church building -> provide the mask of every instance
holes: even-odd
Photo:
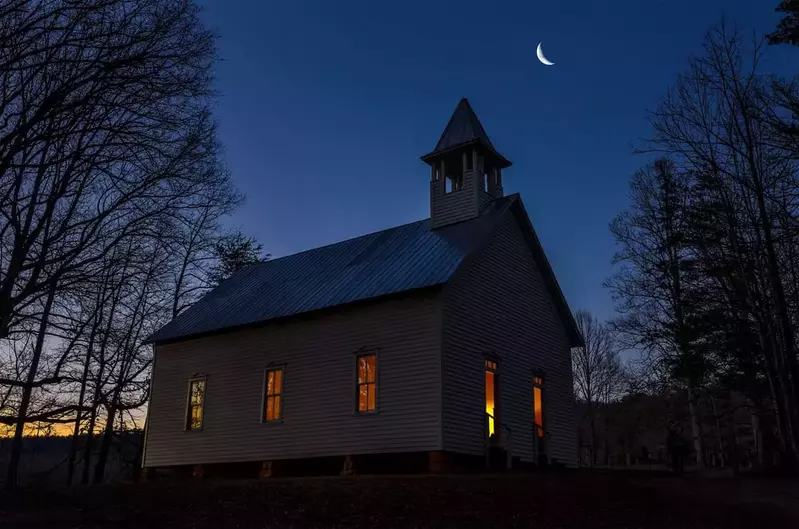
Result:
[[[151,393],[146,428],[144,466],[148,468],[187,466],[199,473],[223,464],[248,463],[261,466],[263,475],[305,461],[331,461],[346,473],[403,460],[403,468],[439,471],[465,466],[498,468],[555,462],[574,467],[577,459],[570,348],[582,344],[578,329],[519,195],[505,195],[506,177],[512,178],[511,162],[495,148],[467,100],[461,100],[434,149],[420,158],[429,168],[430,218],[246,267],[233,275],[150,337],[155,351]]]

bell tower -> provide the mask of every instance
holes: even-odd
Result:
[[[495,199],[503,196],[502,177],[502,170],[512,163],[496,151],[467,99],[463,98],[459,103],[448,123],[434,150],[420,158],[431,167],[430,197],[432,229],[468,220],[478,216],[485,205]]]

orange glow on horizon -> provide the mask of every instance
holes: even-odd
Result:
[[[38,422],[31,422],[26,424],[23,430],[23,437],[28,438],[57,437],[71,437],[74,432],[74,418],[67,422],[56,423]],[[132,418],[131,423],[127,424],[125,430],[127,431],[140,430],[144,429],[146,406]],[[15,425],[0,425],[0,439],[5,438],[13,438],[15,431]],[[94,431],[95,435],[101,434],[105,429],[105,417],[99,416],[95,420]],[[84,435],[88,426],[88,414],[84,414],[81,423],[80,434]]]

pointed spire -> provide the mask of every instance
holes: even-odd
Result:
[[[509,162],[496,151],[486,132],[472,108],[467,98],[462,97],[433,151],[422,157],[422,160],[426,161],[445,151],[469,144],[480,143],[501,160],[503,166],[510,166]]]
[[[462,98],[455,110],[437,144],[433,152],[440,152],[460,145],[478,140],[482,142],[493,150],[493,145],[475,113],[474,112],[467,98]]]

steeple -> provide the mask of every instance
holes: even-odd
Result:
[[[459,103],[433,151],[420,158],[431,167],[430,195],[432,227],[435,228],[477,217],[485,204],[496,198],[503,197],[501,170],[510,166],[511,162],[497,152],[467,99],[463,98]]]

